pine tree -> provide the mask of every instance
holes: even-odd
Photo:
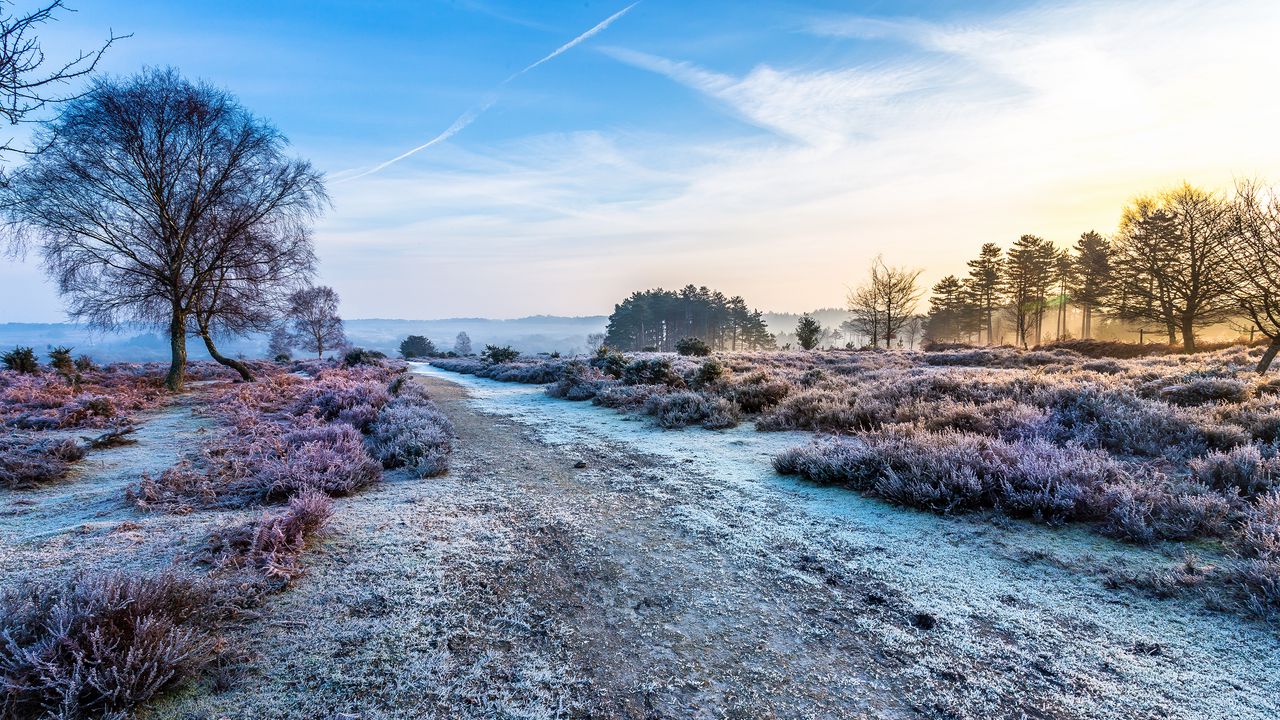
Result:
[[[979,313],[981,326],[986,332],[986,345],[993,345],[994,317],[996,308],[999,301],[1004,267],[1003,251],[994,243],[986,243],[981,248],[977,258],[968,262],[969,272],[967,283],[972,299]]]
[[[1087,339],[1092,336],[1093,311],[1106,303],[1111,292],[1114,282],[1112,275],[1111,259],[1112,251],[1109,241],[1097,232],[1089,231],[1081,235],[1074,248],[1072,259],[1072,281],[1069,290],[1073,298],[1081,307],[1081,337]]]
[[[798,343],[803,350],[812,350],[818,345],[819,339],[822,333],[822,328],[819,322],[808,314],[803,314],[798,322],[795,332]]]

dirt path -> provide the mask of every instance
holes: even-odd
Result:
[[[310,574],[275,600],[247,642],[259,657],[226,693],[189,695],[155,710],[153,717],[319,718],[526,717],[721,718],[801,717],[1264,718],[1280,714],[1280,644],[1273,630],[1178,603],[1111,591],[1077,568],[1144,566],[1169,559],[1076,532],[929,516],[895,509],[845,491],[808,486],[771,473],[768,456],[802,438],[738,430],[663,432],[596,407],[545,398],[539,389],[426,371],[425,383],[459,430],[460,448],[449,476],[422,481],[390,475],[384,486],[340,502],[329,537],[309,558]]]

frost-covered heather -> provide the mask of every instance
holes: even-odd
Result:
[[[87,452],[84,445],[70,438],[56,439],[23,438],[15,435],[0,440],[0,486],[12,489],[24,489],[62,478],[70,469],[71,464],[83,458]]]
[[[288,581],[303,573],[299,558],[305,548],[307,540],[314,535],[326,524],[333,512],[333,501],[329,496],[313,490],[307,490],[293,497],[282,511],[264,511],[261,517],[253,522],[215,532],[208,539],[205,552],[208,562],[219,570],[243,570],[270,578]]]
[[[209,585],[175,573],[133,578],[116,574],[72,579],[62,586],[33,585],[5,590],[0,599],[0,718],[56,717],[61,718],[122,717],[140,703],[201,672],[215,657],[218,645],[207,621],[217,615]]]
[[[449,457],[453,447],[454,428],[451,422],[438,410],[421,385],[405,382],[396,387],[395,398],[381,410],[371,425],[365,442],[370,454],[386,468],[405,468],[421,477],[437,476],[447,471]]]
[[[418,387],[397,378],[402,368],[392,365],[362,365],[352,368],[326,367],[317,370],[314,379],[279,373],[258,382],[230,387],[208,406],[228,427],[228,431],[207,441],[199,451],[155,477],[145,476],[129,492],[139,507],[187,513],[200,506],[241,506],[282,501],[312,491],[332,497],[346,496],[380,480],[383,468],[406,467],[422,477],[444,473],[452,446],[453,428]]]
[[[1088,340],[1034,349],[949,347],[929,352],[847,351],[718,353],[708,360],[653,353],[621,354],[607,350],[594,357],[522,360],[496,365],[469,359],[435,362],[439,367],[496,379],[549,383],[547,394],[651,416],[660,427],[727,426],[740,417],[754,418],[757,430],[804,430],[838,436],[778,457],[778,469],[850,487],[905,505],[940,512],[987,509],[1054,522],[1086,522],[1107,534],[1142,543],[1166,539],[1209,539],[1237,557],[1215,576],[1237,590],[1241,604],[1261,615],[1280,613],[1280,556],[1276,555],[1280,424],[1280,381],[1252,372],[1262,348],[1231,346],[1195,354]]]

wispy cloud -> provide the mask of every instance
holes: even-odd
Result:
[[[1007,242],[1033,231],[1065,244],[1089,228],[1113,229],[1122,205],[1132,195],[1184,178],[1215,187],[1229,183],[1233,175],[1280,177],[1280,147],[1269,141],[1280,121],[1280,101],[1264,90],[1272,83],[1271,39],[1280,28],[1280,5],[1267,0],[1180,2],[1081,3],[950,24],[844,17],[815,20],[808,30],[857,44],[875,40],[874,61],[789,65],[774,58],[738,73],[636,50],[607,48],[610,57],[675,81],[760,132],[726,124],[715,141],[624,126],[592,133],[548,134],[469,151],[450,145],[449,166],[365,183],[339,197],[346,219],[321,233],[333,256],[352,263],[370,246],[416,258],[402,265],[406,278],[424,263],[442,269],[435,283],[407,300],[447,312],[514,313],[513,306],[562,313],[609,307],[623,288],[705,281],[774,309],[803,309],[840,302],[845,285],[858,280],[868,259],[882,251],[891,262],[927,266],[927,280],[958,269],[983,241]],[[513,290],[505,300],[487,290],[505,283]],[[361,218],[385,218],[375,230],[361,226]]]
[[[426,142],[368,169],[361,171],[341,171],[334,175],[336,183],[344,183],[369,176],[422,151],[446,141],[467,127],[497,102],[501,90],[510,83],[545,63],[550,61],[605,30],[617,20],[633,9],[642,0],[637,0],[554,50],[550,53],[509,76],[485,96],[481,102],[464,112],[445,130]]]

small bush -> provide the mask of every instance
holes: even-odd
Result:
[[[715,359],[708,359],[698,366],[690,379],[690,386],[697,388],[704,388],[718,384],[728,377],[728,371],[722,363]]]
[[[63,718],[118,717],[167,689],[199,674],[215,657],[216,642],[206,624],[214,613],[213,596],[208,587],[194,580],[173,573],[137,578],[113,574],[78,578],[63,587],[39,585],[7,590],[0,597],[0,716],[8,718],[58,717]]]
[[[1265,456],[1259,446],[1251,444],[1238,446],[1223,452],[1213,452],[1189,462],[1192,475],[1196,480],[1216,490],[1236,492],[1247,497],[1263,494],[1277,487],[1280,482],[1280,457],[1276,457],[1272,449]]]
[[[624,384],[631,385],[654,385],[659,384],[677,388],[686,386],[683,378],[672,369],[671,361],[666,358],[648,358],[634,360],[624,368],[621,378]]]
[[[753,373],[740,381],[727,386],[722,392],[725,397],[735,403],[744,413],[757,414],[775,406],[791,394],[793,387],[790,383],[772,377],[764,373]]]
[[[285,508],[278,512],[265,511],[258,521],[216,532],[208,540],[205,552],[211,563],[220,568],[248,569],[269,578],[291,580],[303,573],[298,559],[305,547],[307,539],[316,534],[327,522],[332,514],[332,500],[326,495],[313,491],[305,491],[291,499]]]
[[[82,373],[92,372],[98,369],[90,356],[86,354],[82,354],[75,359],[75,369]]]
[[[1160,398],[1172,404],[1182,406],[1193,406],[1216,402],[1241,402],[1249,398],[1251,391],[1249,383],[1233,379],[1197,378],[1184,383],[1169,386],[1160,391]]]
[[[625,355],[609,347],[602,347],[597,350],[595,357],[591,359],[590,365],[599,370],[607,376],[620,379],[623,375],[628,362]]]
[[[339,423],[288,431],[279,438],[285,452],[261,463],[259,473],[244,479],[236,494],[258,495],[262,500],[284,500],[308,491],[316,491],[334,497],[348,495],[379,480],[381,476],[380,467],[365,453],[361,434],[350,426]]]
[[[354,367],[362,365],[376,365],[382,360],[386,360],[386,355],[381,352],[357,347],[349,349],[344,355],[343,364],[347,367]]]
[[[693,337],[684,338],[676,342],[675,348],[678,354],[685,356],[705,357],[711,355],[711,349],[704,341],[699,338]]]
[[[25,446],[16,441],[0,441],[0,486],[12,489],[28,489],[44,483],[60,479],[68,473],[71,464],[83,458],[86,453],[85,447],[73,439],[37,441]]]
[[[693,425],[700,425],[709,429],[721,429],[735,426],[738,422],[738,410],[732,403],[722,398],[690,391],[678,391],[667,394],[650,396],[644,404],[644,412],[654,417],[658,425],[665,428],[678,428]]]
[[[0,359],[8,370],[26,374],[34,374],[39,372],[39,362],[32,347],[17,346],[13,351],[0,355]]]
[[[559,380],[547,387],[546,391],[549,396],[574,401],[583,401],[593,399],[600,390],[605,380],[604,375],[598,370],[584,363],[577,361],[572,361],[566,365]]]
[[[442,474],[447,470],[454,432],[452,423],[431,404],[407,403],[397,401],[383,409],[372,426],[366,441],[370,454],[386,468],[407,468],[420,477],[432,477]]]
[[[491,364],[502,364],[512,362],[520,356],[520,352],[508,346],[486,345],[484,350],[481,354],[482,361]]]

